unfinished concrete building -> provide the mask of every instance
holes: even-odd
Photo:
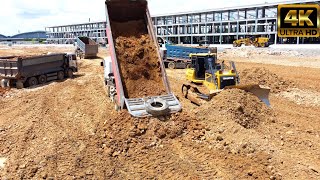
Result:
[[[278,44],[320,44],[320,38],[279,38],[277,35],[277,6],[280,4],[309,3],[316,4],[320,4],[320,1],[310,0],[297,0],[293,1],[290,1],[274,3],[270,3],[233,7],[214,9],[208,10],[156,15],[152,16],[157,36],[161,37],[173,43],[196,44],[203,42],[210,44],[231,44],[236,39],[243,38],[249,36],[258,36],[269,37],[271,43]],[[50,27],[46,28],[48,38],[48,42],[57,43],[73,43],[75,38],[79,36],[88,36],[100,43],[106,43],[107,41],[105,30],[106,26],[106,22],[97,22],[95,23],[89,23]]]
[[[243,38],[249,36],[258,36],[269,37],[273,43],[320,43],[320,38],[277,38],[277,8],[279,4],[306,3],[315,3],[320,4],[320,1],[313,1],[299,0],[297,1],[288,1],[281,3],[268,3],[256,5],[227,8],[221,8],[212,10],[176,13],[167,14],[154,16],[153,19],[156,30],[158,36],[162,37],[167,40],[174,43],[197,44],[202,41],[211,44],[231,44],[236,39]]]
[[[64,25],[58,26],[46,27],[47,35],[47,40],[49,43],[64,44],[70,44],[74,43],[76,38],[79,37],[83,36],[92,38],[94,40],[99,43],[104,44],[106,43],[106,22],[93,22],[91,23],[84,23],[80,24]]]

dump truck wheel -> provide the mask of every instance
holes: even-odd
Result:
[[[43,84],[47,82],[47,78],[46,75],[43,75],[39,76],[38,80],[39,84]]]
[[[64,72],[63,71],[59,71],[57,77],[58,80],[63,80],[64,78]]]
[[[265,47],[265,43],[263,43],[259,46],[264,47]]]
[[[9,81],[5,79],[2,79],[0,83],[2,88],[4,88],[8,87],[8,83]]]
[[[176,67],[176,66],[174,62],[170,62],[168,65],[168,68],[171,69],[175,69]]]
[[[147,101],[145,107],[147,112],[152,115],[155,116],[162,116],[167,115],[170,111],[168,103],[164,100],[160,98],[152,98]]]
[[[235,43],[233,43],[233,47],[237,47],[239,46]]]
[[[73,78],[73,73],[72,69],[68,69],[67,74],[68,78]]]
[[[37,78],[33,77],[32,77],[28,79],[28,86],[30,87],[38,85],[38,81]]]
[[[24,83],[21,81],[17,81],[16,84],[16,88],[19,89],[23,89],[24,87]]]
[[[186,68],[189,69],[193,66],[191,64],[187,64]]]

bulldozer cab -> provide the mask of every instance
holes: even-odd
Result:
[[[211,68],[216,69],[214,66],[215,66],[216,59],[216,55],[215,54],[211,54],[205,53],[203,54],[199,53],[197,54],[190,54],[191,60],[191,67],[194,69],[195,73],[195,78],[199,80],[204,80],[206,76],[205,73],[206,75],[207,70],[211,69],[208,67],[211,66]]]

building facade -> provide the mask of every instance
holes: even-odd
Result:
[[[277,38],[277,8],[279,4],[308,3],[320,3],[320,1],[312,1],[300,0],[298,1],[289,1],[281,3],[268,3],[257,5],[236,7],[230,8],[225,8],[210,10],[168,14],[153,16],[153,20],[156,30],[157,35],[174,43],[197,44],[200,42],[206,42],[209,44],[232,44],[233,41],[240,38],[244,38],[249,36],[260,37],[258,36],[269,37],[271,42],[274,43],[320,43],[320,38]]]
[[[316,4],[314,3],[320,4],[320,1],[310,0],[296,0],[294,1],[290,1],[275,3],[269,3],[254,5],[226,8],[208,10],[177,13],[158,15],[153,16],[152,18],[157,36],[165,39],[170,42],[178,44],[182,43],[187,44],[197,44],[201,42],[205,42],[209,44],[232,44],[233,41],[240,38],[251,37],[269,37],[271,43],[300,44],[315,43],[320,44],[320,38],[279,38],[277,35],[277,6],[280,4],[309,3]],[[105,29],[106,29],[106,22],[94,22],[96,23],[75,24],[73,25],[46,27],[48,42],[57,43],[73,43],[76,37],[81,36],[87,36],[95,40],[100,43],[106,43],[107,41]]]
[[[47,36],[47,40],[49,43],[70,44],[74,43],[75,39],[78,37],[84,36],[89,37],[95,40],[96,42],[101,43],[106,43],[107,38],[106,37],[106,22],[91,22],[93,23],[89,23],[77,24],[60,26],[46,27]]]

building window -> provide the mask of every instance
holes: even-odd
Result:
[[[277,14],[277,9],[275,8],[268,8],[265,10],[265,14],[266,18],[275,18]]]
[[[216,12],[214,15],[214,21],[221,21],[222,17],[221,19],[221,13],[220,12]]]

